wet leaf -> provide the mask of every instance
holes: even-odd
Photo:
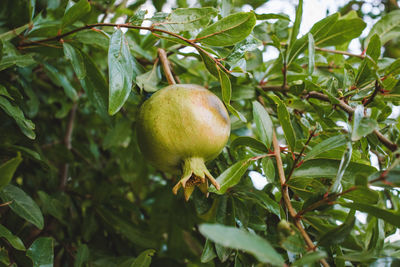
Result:
[[[264,263],[270,263],[274,265],[280,266],[284,266],[284,261],[282,258],[274,249],[269,243],[268,241],[255,234],[239,229],[222,225],[216,224],[202,224],[199,228],[200,232],[205,236],[220,245],[231,248],[243,250],[253,255],[260,261]]]
[[[251,32],[256,22],[256,18],[253,12],[241,12],[239,13],[233,14],[222,19],[206,28],[197,35],[196,40],[204,44],[214,46],[227,46],[232,45],[246,38]]]
[[[22,157],[21,157],[20,153],[18,153],[17,157],[11,159],[4,163],[0,165],[0,190],[10,182],[13,177],[16,170],[19,165],[22,161]]]
[[[132,86],[132,82],[136,77],[133,64],[134,64],[125,35],[122,33],[121,29],[117,29],[112,35],[110,41],[108,53],[109,79],[109,98],[108,113],[112,115],[116,114],[124,104],[130,94]]]
[[[54,241],[52,238],[48,237],[40,237],[34,241],[27,251],[27,256],[32,259],[33,263],[33,267],[48,267],[53,266],[54,260]]]
[[[90,2],[86,0],[79,0],[79,1],[67,9],[66,9],[62,22],[61,28],[64,28],[72,24],[83,17],[88,13],[90,12],[91,8]]]
[[[0,198],[5,202],[13,202],[9,206],[17,215],[31,223],[35,225],[38,229],[43,229],[44,223],[44,219],[41,211],[37,205],[31,197],[27,195],[24,191],[13,185],[9,184],[4,187],[0,193]]]

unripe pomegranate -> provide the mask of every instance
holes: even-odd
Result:
[[[173,187],[173,193],[177,194],[180,187],[184,188],[185,199],[188,200],[196,185],[207,195],[208,191],[208,179],[219,190],[219,185],[205,166],[205,162],[213,159],[221,152],[228,140],[230,132],[230,122],[228,112],[219,98],[208,90],[198,85],[186,84],[175,84],[160,90],[151,96],[141,107],[137,123],[137,134],[140,148],[145,157],[158,169],[162,171],[181,174],[181,180]]]

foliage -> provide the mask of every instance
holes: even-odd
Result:
[[[306,35],[299,35],[303,1],[299,1],[294,22],[283,14],[262,14],[255,10],[266,1],[200,0],[191,8],[185,0],[176,0],[178,8],[169,13],[160,12],[165,1],[152,0],[158,12],[151,16],[140,6],[146,1],[127,1],[79,0],[23,1],[1,0],[0,5],[0,179],[0,266],[187,266],[245,266],[282,265],[393,266],[400,261],[399,242],[389,242],[387,237],[393,235],[400,226],[399,118],[392,114],[400,100],[400,60],[393,57],[399,44],[400,12],[396,10],[381,15],[365,39],[359,37],[367,25],[356,12],[335,13],[316,23]],[[179,176],[158,171],[146,162],[138,148],[135,126],[139,108],[151,94],[167,85],[171,75],[177,81],[205,86],[220,97],[230,112],[232,129],[229,142],[220,155],[206,166],[221,185],[220,191],[210,186],[208,199],[196,189],[188,202],[184,201],[183,194],[173,195],[171,191]],[[250,171],[264,175],[268,184],[261,190],[255,188],[249,176]],[[360,55],[347,52],[350,41],[358,37],[366,50]],[[264,62],[263,55],[273,48],[280,52],[278,58]],[[248,3],[255,11],[243,12],[242,7]],[[378,158],[378,168],[371,166],[371,157]],[[165,50],[169,59],[165,62],[158,48]],[[359,213],[367,216],[365,221],[360,220]]]

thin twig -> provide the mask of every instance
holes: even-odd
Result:
[[[72,147],[71,142],[74,125],[76,114],[77,107],[78,103],[76,102],[75,102],[72,107],[69,118],[66,133],[64,139],[64,144],[69,151]],[[66,186],[68,177],[69,165],[70,164],[66,163],[63,166],[61,174],[60,186],[59,186],[61,191],[64,191]]]
[[[0,207],[2,207],[10,205],[13,201],[12,199],[11,201],[10,201],[0,204]]]
[[[275,131],[273,131],[273,142],[274,152],[277,163],[278,172],[282,189],[282,195],[286,206],[292,218],[296,217],[296,212],[292,206],[290,200],[288,192],[288,187],[286,183],[286,180],[284,172],[282,160],[280,155],[281,151],[280,150],[279,143],[278,143]]]
[[[165,77],[166,75],[167,80],[170,85],[175,84],[176,84],[174,77],[171,71],[171,68],[170,63],[167,57],[167,55],[164,49],[160,48],[158,48],[158,54],[164,71]]]
[[[179,39],[185,42],[199,51],[205,54],[212,60],[216,63],[215,64],[227,73],[231,72],[216,58],[212,57],[210,53],[194,42],[194,40],[190,40],[184,37],[169,31],[162,29],[154,28],[154,25],[149,27],[142,26],[138,26],[127,24],[103,23],[96,23],[94,24],[90,24],[83,26],[62,34],[56,36],[35,41],[27,42],[23,42],[17,47],[20,48],[30,46],[34,44],[47,43],[47,42],[58,41],[67,36],[78,32],[84,30],[91,29],[97,27],[102,27],[106,26],[115,27],[135,29],[141,30],[145,30],[149,31],[153,33],[155,32],[164,33]]]
[[[311,140],[315,135],[316,128],[314,128],[311,132],[310,130],[310,134],[302,149],[300,153],[295,159],[293,163],[293,165],[287,177],[286,182],[290,179],[293,173],[295,168],[296,168],[298,163],[304,152],[306,148],[310,142]]]
[[[315,51],[316,50],[324,52],[333,53],[338,54],[345,55],[353,57],[357,57],[363,59],[365,58],[365,56],[360,54],[354,54],[349,52],[337,50],[323,48],[317,47],[315,47]]]
[[[375,97],[381,89],[379,84],[377,80],[375,82],[375,88],[372,94],[363,104],[365,106],[366,106],[371,103],[374,99]]]
[[[288,92],[289,90],[289,86],[285,85],[287,86],[273,85],[260,85],[259,88],[265,91],[271,91]]]
[[[316,209],[337,199],[337,198],[350,192],[359,189],[355,186],[354,186],[340,193],[333,194],[329,195],[318,201],[312,204],[301,210],[297,213],[297,218],[301,218],[301,216],[310,211],[312,211]]]
[[[383,145],[384,145],[388,148],[393,152],[397,150],[398,148],[398,146],[394,143],[392,142],[381,133],[377,130],[376,129],[372,131],[377,137]]]
[[[273,144],[275,157],[276,159],[279,176],[282,189],[282,195],[285,205],[287,208],[291,217],[293,218],[295,226],[298,228],[302,236],[306,243],[309,250],[315,250],[316,248],[310,237],[302,225],[300,217],[298,217],[296,212],[293,207],[290,200],[288,189],[284,172],[282,160],[280,154],[280,149],[278,141],[276,135],[275,131],[273,131]],[[323,266],[328,267],[330,266],[325,259],[321,259],[320,261]]]
[[[312,92],[308,92],[305,97],[308,98],[314,98],[328,102],[330,102],[330,100],[328,96],[322,93],[314,91],[310,91]],[[334,103],[349,114],[351,115],[354,113],[354,109],[343,101],[344,100],[337,99],[338,104]]]
[[[331,53],[344,55],[353,57],[357,57],[363,59],[365,58],[365,55],[359,54],[355,54],[345,51],[336,50],[332,49],[321,48],[319,47],[315,47],[315,50],[325,52]],[[267,45],[274,46],[274,43],[272,42],[263,42],[263,45]],[[280,46],[286,47],[287,45],[288,44],[283,42],[279,44],[282,45]]]
[[[392,142],[381,133],[377,130],[376,129],[372,131],[377,137],[383,145],[393,152],[397,150],[398,146],[394,143]],[[327,102],[331,102],[328,96],[322,93],[312,91],[307,93],[305,97],[308,98],[314,98],[322,100]],[[354,114],[354,109],[343,101],[344,100],[336,99],[338,102],[338,104],[334,104],[338,106],[350,115]]]

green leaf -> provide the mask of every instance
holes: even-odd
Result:
[[[5,202],[13,202],[9,206],[14,212],[22,218],[35,225],[38,229],[43,229],[44,221],[42,213],[37,205],[31,197],[27,195],[24,191],[13,185],[9,184],[4,187],[0,193],[0,198]]]
[[[85,65],[83,57],[81,53],[78,49],[76,49],[71,45],[65,42],[63,44],[63,48],[65,56],[71,63],[73,67],[78,79],[84,79],[86,75],[86,72]]]
[[[290,21],[290,19],[288,15],[284,14],[276,14],[268,13],[266,14],[255,14],[257,20],[263,20],[276,19],[280,19]]]
[[[108,88],[107,83],[104,77],[98,68],[93,61],[89,56],[82,52],[81,51],[85,64],[86,74],[85,78],[80,80],[80,82],[87,95],[89,100],[94,106],[99,114],[104,118],[108,118],[108,111],[107,113],[108,107]]]
[[[210,261],[216,257],[217,256],[214,250],[214,246],[212,242],[208,239],[207,238],[202,252],[201,258],[201,262],[204,263],[206,263]]]
[[[77,101],[79,97],[75,89],[71,84],[68,79],[63,73],[58,71],[58,69],[48,64],[44,64],[44,67],[48,77],[50,78],[52,82],[58,86],[63,87],[65,94],[73,101]]]
[[[1,62],[3,55],[3,48],[4,46],[2,41],[0,38],[0,62]]]
[[[262,207],[270,212],[271,212],[280,217],[280,207],[278,203],[274,200],[269,197],[265,192],[261,191],[255,191],[253,192],[247,192],[245,193],[246,197],[247,198],[256,202],[257,203]]]
[[[204,63],[206,68],[210,73],[218,79],[219,79],[219,70],[216,64],[210,57],[210,56],[201,50],[197,50],[199,53]]]
[[[264,174],[268,182],[273,183],[275,179],[275,169],[274,164],[271,158],[267,157],[266,157],[262,159],[261,164]]]
[[[341,182],[347,168],[351,160],[352,152],[352,143],[347,141],[347,145],[342,157],[338,170],[337,174],[329,191],[333,193],[341,192],[342,191],[342,187]]]
[[[360,18],[353,18],[351,19],[341,19],[337,20],[335,24],[331,27],[330,27],[328,31],[324,32],[324,35],[320,37],[315,37],[315,42],[316,46],[322,47],[338,45],[348,42],[357,37],[359,37],[366,26],[366,23]]]
[[[206,28],[197,35],[196,40],[204,44],[214,46],[228,46],[233,45],[238,42],[246,38],[251,32],[256,22],[256,18],[253,12],[240,12],[229,16],[222,19]]]
[[[315,146],[313,147],[311,151],[307,153],[304,159],[304,161],[312,159],[316,157],[322,153],[326,152],[345,145],[347,141],[346,137],[342,135],[338,135],[329,138],[319,143]]]
[[[22,111],[19,107],[12,104],[5,98],[0,96],[0,108],[2,108],[6,114],[10,116],[14,119],[24,135],[31,139],[35,139],[36,135],[34,131],[33,131],[35,128],[35,124],[30,120],[26,119]]]
[[[363,203],[356,202],[350,203],[342,202],[338,202],[339,205],[349,208],[358,210],[362,212],[364,212],[381,219],[399,228],[400,228],[400,214],[387,210],[379,208],[378,207]]]
[[[16,37],[20,35],[20,34],[31,26],[31,23],[28,23],[19,27],[6,32],[0,34],[0,41],[5,42],[11,40]]]
[[[133,25],[137,26],[141,26],[145,17],[146,13],[147,15],[147,10],[138,10],[129,20],[129,22]]]
[[[313,35],[315,41],[319,40],[323,36],[324,36],[326,32],[330,30],[339,18],[339,13],[335,13],[315,23],[309,32]],[[288,52],[287,66],[289,66],[293,60],[297,58],[305,49],[307,46],[308,41],[308,37],[309,36],[305,35],[304,36],[296,40],[291,47],[291,48]]]
[[[341,196],[341,197],[352,200],[355,202],[361,202],[367,204],[375,204],[378,202],[379,198],[379,194],[378,192],[367,187],[359,186],[353,191],[351,191]]]
[[[11,159],[1,165],[0,166],[0,190],[10,182],[17,168],[22,161],[22,158],[19,152],[17,156],[17,157]]]
[[[289,113],[285,105],[283,103],[278,105],[277,109],[278,113],[278,118],[281,125],[283,129],[286,141],[287,141],[291,151],[294,151],[295,146],[296,142],[296,138],[293,127],[291,122]]]
[[[199,227],[199,231],[206,237],[212,240],[212,241],[225,247],[242,250],[247,252],[253,255],[260,261],[264,263],[269,263],[273,265],[282,266],[284,265],[284,260],[274,249],[269,243],[268,241],[255,234],[239,229],[222,225],[216,224],[201,224]]]
[[[155,253],[155,250],[153,249],[148,249],[150,250],[146,250],[139,254],[139,255],[132,264],[131,267],[149,267],[151,263],[152,259],[152,255],[153,257]]]
[[[277,108],[278,118],[283,130],[285,137],[286,140],[289,146],[291,151],[294,151],[295,146],[296,142],[296,138],[293,127],[291,122],[289,113],[286,106],[283,101],[276,96],[274,95],[270,95],[270,96],[274,101],[277,105]]]
[[[89,249],[87,245],[85,244],[81,244],[78,248],[77,253],[75,258],[74,267],[84,267],[85,265],[89,260]]]
[[[230,112],[235,116],[241,120],[242,122],[246,123],[247,121],[246,117],[232,106],[229,104],[225,104],[227,108],[229,111]]]
[[[115,214],[107,209],[103,208],[97,208],[97,212],[100,216],[102,220],[112,227],[115,231],[119,233],[133,243],[141,247],[146,248],[156,247],[156,242],[152,239],[152,235],[136,227],[129,221],[127,221],[116,214]]]
[[[259,102],[255,101],[253,101],[253,116],[257,131],[261,140],[266,146],[268,149],[271,147],[273,128],[273,124],[271,119],[268,113],[265,109]]]
[[[16,236],[12,234],[10,230],[7,229],[7,228],[0,224],[0,237],[2,237],[6,239],[10,244],[12,246],[16,249],[18,250],[25,251],[26,249],[24,244],[19,237]]]
[[[230,147],[231,150],[234,151],[239,147],[242,146],[246,146],[253,149],[266,153],[268,153],[268,150],[266,146],[261,142],[251,137],[245,136],[241,136],[236,138],[231,142]]]
[[[211,187],[209,188],[209,192],[211,192],[215,193],[219,195],[223,195],[229,188],[234,186],[239,183],[241,178],[247,170],[252,163],[252,159],[245,159],[235,163],[218,176],[217,181],[220,185],[220,190],[216,191],[215,187]]]
[[[224,71],[217,67],[219,76],[219,80],[221,85],[222,95],[222,99],[225,104],[228,105],[230,104],[230,101],[232,93],[231,83],[229,77]]]
[[[289,42],[289,51],[293,46],[293,45],[295,42],[299,33],[300,25],[302,20],[303,8],[303,0],[299,0],[298,7],[297,5],[296,11],[296,15],[294,23],[292,29]]]
[[[314,39],[311,33],[309,33],[308,36],[308,48],[309,52],[308,59],[308,75],[311,76],[314,71],[315,67],[315,44]]]
[[[15,65],[16,65],[20,67],[26,67],[35,64],[36,62],[30,54],[20,55],[13,55],[5,54],[0,62],[0,71],[11,67]]]
[[[238,43],[236,43],[231,52],[226,59],[226,61],[232,65],[238,63],[239,60],[242,59],[246,52],[256,50],[261,44],[262,46],[262,42],[251,35],[245,38],[245,39]]]
[[[375,180],[373,184],[375,186],[380,186],[384,187],[388,186],[393,187],[400,187],[400,166],[395,166],[397,167],[392,168],[388,171],[389,170],[380,171],[373,174],[368,178],[368,181],[371,181]],[[383,176],[385,180],[375,181],[379,178]]]
[[[76,3],[68,9],[66,9],[64,16],[62,20],[61,28],[63,29],[67,26],[71,25],[75,22],[83,17],[90,12],[91,8],[90,2],[86,0],[78,0],[80,1]]]
[[[41,203],[41,207],[43,211],[43,213],[47,213],[58,219],[61,222],[67,224],[63,217],[64,217],[64,210],[63,203],[59,200],[55,198],[50,196],[46,193],[43,191],[38,191],[38,195],[40,199]]]
[[[354,112],[353,119],[353,127],[351,136],[351,140],[353,141],[357,141],[371,133],[378,127],[378,125],[376,121],[370,118],[366,117],[364,117],[364,106],[362,105],[358,105],[355,110]]]
[[[136,74],[134,71],[133,62],[132,58],[126,38],[121,29],[117,29],[112,35],[110,41],[108,53],[109,79],[109,102],[108,111],[110,115],[114,115],[119,111],[124,104],[128,97],[131,91],[132,85],[132,79],[136,79]]]
[[[355,81],[356,85],[360,86],[366,82],[376,79],[378,78],[373,76],[375,76],[374,71],[376,63],[380,55],[381,51],[381,42],[378,35],[374,35],[370,38],[366,51],[366,56],[365,58],[359,67]]]
[[[389,67],[388,67],[386,71],[386,75],[391,75],[389,74],[396,75],[400,73],[400,58],[399,58],[397,59],[391,63]]]
[[[293,263],[291,266],[301,266],[299,267],[306,266],[311,266],[318,261],[327,257],[327,253],[323,251],[314,251],[316,252],[311,252],[306,254],[299,259],[294,262]]]
[[[324,234],[319,238],[318,245],[327,247],[333,245],[340,244],[345,241],[354,227],[355,221],[355,211],[351,211],[347,217],[346,221],[342,224],[341,225],[330,230]]]
[[[376,61],[375,62],[379,59],[381,52],[381,45],[382,47],[381,41],[378,35],[376,34],[372,36],[369,41],[368,44],[366,51],[366,55],[370,56],[372,60]]]
[[[161,79],[160,78],[158,74],[157,68],[157,64],[154,64],[151,70],[147,72],[141,74],[136,77],[136,82],[139,88],[147,92],[155,92],[159,89],[158,85]]]
[[[189,31],[198,30],[199,28],[203,28],[209,24],[212,18],[213,18],[219,13],[216,9],[212,7],[204,7],[200,8],[178,8],[172,11],[170,15],[166,19],[166,20],[162,22],[162,26],[166,28],[169,31],[177,33],[184,31]]]
[[[400,35],[400,10],[394,10],[383,16],[379,21],[374,24],[369,34],[365,40],[365,43],[368,43],[371,37],[376,34],[378,35],[383,45],[387,43],[389,41],[399,37]]]
[[[29,248],[26,253],[27,256],[32,259],[33,263],[33,267],[52,267],[54,262],[54,241],[52,238],[46,237],[41,237],[37,239],[36,239]]]
[[[304,180],[322,177],[331,179],[336,177],[340,163],[340,160],[326,159],[313,159],[304,162],[299,168],[296,168],[292,175],[292,177],[289,181],[290,184],[293,179],[299,179]],[[353,179],[357,175],[365,175],[367,176],[376,171],[374,167],[367,165],[359,163],[354,162],[350,162],[343,176],[343,179],[348,180]]]

